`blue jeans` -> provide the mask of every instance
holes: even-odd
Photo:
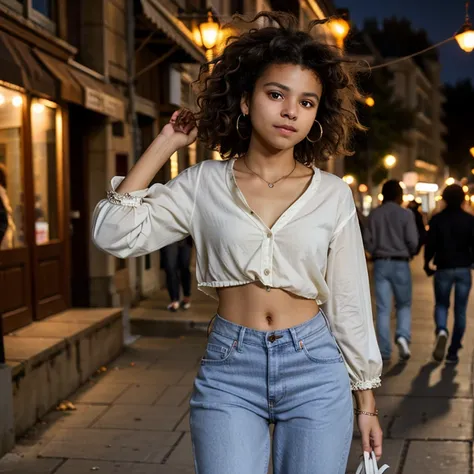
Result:
[[[434,276],[435,306],[435,312],[436,334],[441,330],[448,332],[447,327],[448,312],[450,304],[450,296],[453,285],[455,289],[454,308],[454,325],[452,335],[451,344],[448,352],[455,353],[462,347],[461,343],[466,327],[466,312],[471,285],[471,272],[470,268],[455,268],[447,269],[437,270]]]
[[[346,467],[353,431],[353,408],[349,377],[339,349],[329,328],[325,315],[321,313],[303,324],[288,329],[269,332],[255,330],[234,324],[216,315],[208,343],[195,383],[190,403],[191,408],[190,423],[196,474],[267,474],[270,451],[269,424],[274,424],[272,460],[275,474],[344,474]]]
[[[374,283],[375,283],[377,335],[382,358],[388,358],[391,356],[392,346],[390,322],[392,307],[392,294],[395,298],[396,316],[397,320],[395,340],[399,337],[404,337],[409,343],[411,340],[411,315],[412,293],[412,283],[411,272],[409,262],[405,261],[385,260],[374,260]]]

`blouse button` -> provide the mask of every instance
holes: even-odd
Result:
[[[270,273],[270,270],[269,269],[265,269],[264,272],[264,273],[267,277]]]
[[[270,232],[268,232],[267,235],[268,238],[271,238],[272,237],[272,233]]]

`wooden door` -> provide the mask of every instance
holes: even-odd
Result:
[[[68,181],[69,173],[67,155],[68,157],[68,112],[49,102],[33,99],[30,110],[31,130],[31,147],[28,153],[29,157],[31,174],[28,178],[31,182],[30,191],[27,201],[31,210],[30,214],[34,218],[28,222],[33,230],[32,255],[34,312],[35,319],[42,319],[69,307],[69,294],[70,290],[68,249],[69,235],[68,222],[69,204]]]
[[[28,230],[26,224],[28,213],[26,208],[25,157],[25,143],[29,137],[27,106],[26,95],[0,85],[0,94],[3,102],[0,108],[0,172],[2,176],[0,180],[5,185],[1,191],[3,199],[11,210],[8,236],[4,236],[0,245],[0,314],[3,320],[3,332],[6,334],[26,325],[32,321],[33,315],[31,288],[31,250],[28,245]]]

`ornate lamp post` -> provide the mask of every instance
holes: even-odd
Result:
[[[460,29],[456,34],[455,37],[461,49],[469,53],[474,49],[474,31],[472,27],[472,24],[469,17],[469,1],[465,3],[466,11],[465,21],[463,25]]]
[[[220,24],[216,21],[214,21],[213,15],[211,10],[208,10],[207,15],[207,21],[201,23],[197,26],[194,26],[192,31],[194,40],[198,45],[204,47],[206,53],[206,57],[207,61],[211,61],[213,58],[213,50],[217,44],[219,39],[220,29]]]

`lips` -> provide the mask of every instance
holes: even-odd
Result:
[[[291,126],[292,125],[274,125],[274,126],[281,134],[286,135],[291,135],[296,132],[296,128]]]

